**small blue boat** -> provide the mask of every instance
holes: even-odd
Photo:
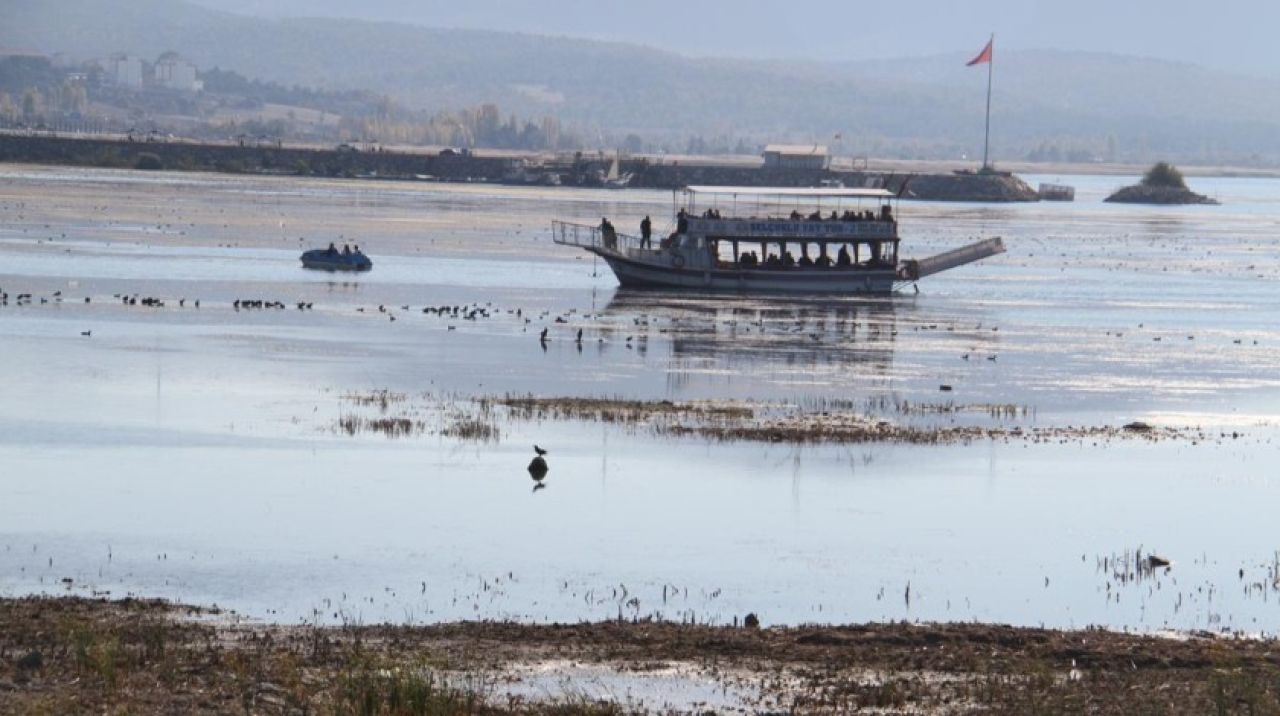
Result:
[[[344,247],[341,251],[332,245],[327,249],[315,249],[304,252],[301,256],[301,261],[304,268],[331,271],[369,271],[372,267],[372,261],[358,249],[351,251]]]

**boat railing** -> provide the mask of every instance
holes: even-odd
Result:
[[[554,220],[552,224],[552,241],[557,244],[592,249],[605,249],[628,255],[644,250],[641,237],[611,231],[607,237],[599,225],[590,225]]]

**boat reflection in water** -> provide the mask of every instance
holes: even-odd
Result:
[[[619,335],[639,334],[635,349],[649,353],[660,336],[669,347],[668,388],[685,393],[705,382],[740,386],[727,392],[738,397],[766,397],[768,393],[787,394],[803,383],[821,393],[852,383],[887,383],[892,377],[894,343],[898,332],[895,302],[889,299],[809,296],[803,297],[770,297],[767,301],[720,294],[665,292],[620,289],[604,310],[604,317],[623,320],[607,321]],[[724,387],[711,392],[725,395]]]

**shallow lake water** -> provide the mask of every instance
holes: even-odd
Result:
[[[765,624],[883,620],[978,620],[1032,625],[1275,631],[1280,620],[1275,510],[1280,450],[1280,260],[1280,180],[1201,179],[1192,186],[1223,201],[1222,207],[1135,207],[1100,202],[1124,177],[1075,177],[1077,203],[1006,206],[903,203],[904,255],[928,255],[982,236],[1003,235],[1008,254],[921,281],[919,290],[884,299],[727,297],[620,292],[605,266],[549,240],[550,218],[633,225],[649,213],[661,231],[672,211],[670,193],[143,173],[0,165],[0,313],[0,593],[138,594],[227,607],[254,618],[284,622],[417,622],[489,617],[539,621],[645,616],[726,623],[755,611]],[[427,433],[400,438],[342,432],[338,420],[355,409],[347,396],[384,389],[410,397],[389,411],[461,411],[473,398],[506,394],[684,400],[720,398],[788,404],[1013,406],[1012,414],[950,412],[902,420],[1026,427],[1117,426],[1133,421],[1197,430],[1202,439],[797,446],[660,437],[640,427],[569,420],[498,420],[496,439],[468,440]],[[353,278],[301,270],[299,248],[356,241],[376,260],[373,272]],[[1173,559],[1171,568],[1132,576],[1113,563],[1140,550]],[[549,449],[551,472],[540,491],[524,472],[535,442]],[[165,307],[123,306],[116,294],[162,297]],[[235,309],[236,299],[282,301],[284,309]],[[456,316],[422,312],[436,306],[467,306]]]

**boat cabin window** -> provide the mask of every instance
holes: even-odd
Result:
[[[696,251],[704,249],[704,239],[700,236],[690,236],[686,235],[681,238],[680,248],[687,251]]]

